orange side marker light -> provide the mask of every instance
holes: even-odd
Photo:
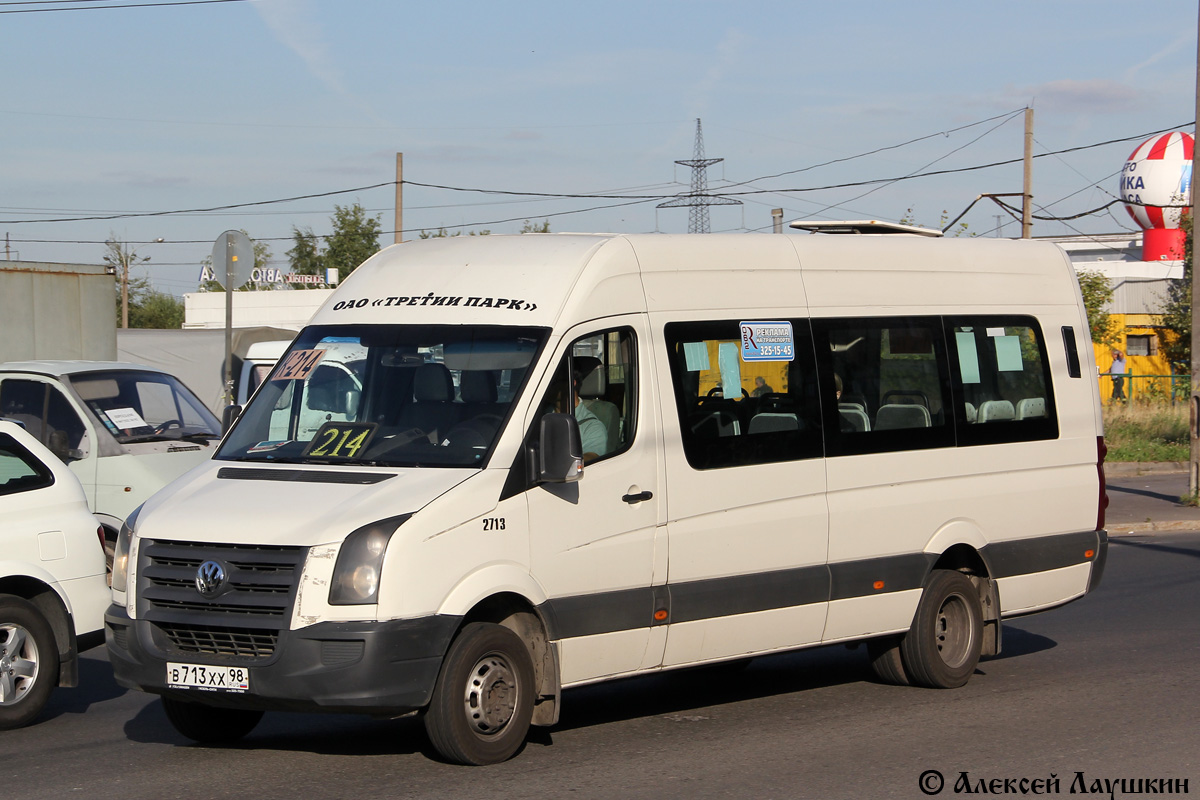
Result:
[[[878,580],[873,583],[873,588],[876,590],[881,590],[885,587],[885,582],[881,580]]]
[[[1094,557],[1095,551],[1091,549],[1085,551],[1085,559],[1090,559]]]
[[[654,612],[654,617],[655,621],[661,622],[666,620],[668,616],[668,612],[664,609],[659,609]]]

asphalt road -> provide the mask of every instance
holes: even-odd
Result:
[[[24,730],[0,732],[0,785],[13,800],[41,798],[392,798],[924,798],[917,781],[934,788],[940,771],[948,798],[966,771],[977,794],[982,781],[1009,779],[1015,795],[1022,780],[1058,780],[1046,796],[1069,795],[1080,772],[1088,795],[1105,779],[1187,779],[1189,793],[1200,794],[1200,729],[1196,724],[1200,621],[1200,532],[1124,536],[1114,540],[1100,591],[1064,608],[1008,623],[1001,657],[984,661],[967,686],[951,692],[886,686],[870,681],[865,651],[834,647],[756,660],[739,673],[714,668],[569,691],[560,725],[538,734],[513,761],[486,769],[449,766],[432,758],[416,720],[377,721],[359,717],[271,714],[238,747],[210,748],[190,744],[173,731],[155,699],[116,687],[101,648],[84,657],[81,688],[58,691],[40,722]]]

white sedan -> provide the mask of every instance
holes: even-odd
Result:
[[[103,642],[103,614],[110,601],[103,547],[103,532],[89,508],[79,480],[53,453],[16,423],[0,418],[0,730],[28,725],[40,713],[54,687],[78,685],[78,654]]]

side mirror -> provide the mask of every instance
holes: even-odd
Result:
[[[228,432],[242,411],[242,407],[236,404],[227,405],[223,410],[222,415],[222,435]]]
[[[537,482],[562,483],[579,481],[583,475],[583,452],[578,422],[572,414],[550,413],[542,417],[539,429],[538,444],[533,455]]]

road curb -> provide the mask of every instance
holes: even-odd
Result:
[[[1123,536],[1147,533],[1176,532],[1195,531],[1200,530],[1200,520],[1193,520],[1187,521],[1180,520],[1176,521],[1149,522],[1112,525],[1106,527],[1110,536]]]
[[[1143,475],[1186,473],[1189,466],[1188,462],[1106,462],[1104,466],[1106,476],[1115,477],[1127,477]]]

